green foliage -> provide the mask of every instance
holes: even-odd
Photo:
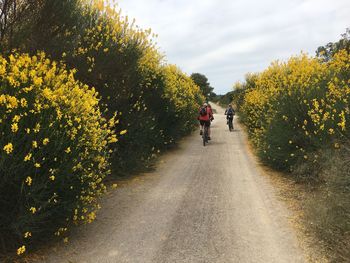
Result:
[[[334,55],[341,50],[346,50],[349,54],[350,50],[350,28],[347,28],[345,33],[343,35],[342,33],[342,38],[338,41],[334,43],[330,42],[324,46],[320,46],[316,51],[317,58],[318,57],[322,59],[322,60],[327,61],[331,60]]]
[[[213,101],[219,103],[221,106],[226,107],[227,107],[227,105],[231,103],[233,99],[233,95],[234,91],[231,91],[229,92],[224,95],[219,95],[213,99]]]
[[[210,86],[210,82],[209,84],[208,79],[205,75],[198,73],[192,73],[190,77],[191,77],[195,84],[199,87],[201,91],[203,96],[207,98],[208,100],[212,99],[215,95],[214,96],[213,90],[214,88]]]
[[[228,104],[233,103],[236,111],[240,112],[241,110],[241,106],[243,105],[245,93],[253,89],[254,89],[255,85],[256,78],[258,77],[258,74],[249,73],[247,74],[246,75],[245,82],[236,82],[233,86],[233,91],[228,92],[224,95],[222,95],[217,99],[218,103],[225,107],[227,107]],[[241,112],[241,118],[244,118],[243,112]]]
[[[37,50],[43,50],[53,58],[58,60],[64,51],[72,49],[78,40],[83,24],[81,13],[82,9],[80,4],[81,0],[63,0],[59,1],[51,0],[36,1],[32,0],[11,0],[3,2],[12,2],[13,9],[8,16],[12,18],[3,34],[3,38],[0,45],[3,51],[10,51],[15,48],[19,48],[23,51],[27,52],[31,54],[36,54]],[[14,12],[18,16],[11,16]]]

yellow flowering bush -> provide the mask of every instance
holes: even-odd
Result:
[[[167,65],[155,42],[156,36],[149,30],[141,29],[105,0],[24,1],[20,19],[11,20],[11,29],[6,31],[1,42],[0,77],[0,169],[2,173],[0,180],[0,244],[17,244],[10,249],[20,255],[28,251],[28,246],[52,233],[64,238],[69,222],[92,222],[98,205],[96,200],[105,189],[102,182],[105,175],[109,173],[109,160],[115,175],[128,174],[139,168],[143,168],[167,146],[196,126],[196,110],[203,99],[197,86],[176,67]],[[118,123],[117,133],[124,139],[112,146],[113,152],[108,152],[107,147],[119,140],[111,127]],[[32,55],[39,51],[46,52],[33,56],[14,54],[5,58],[13,48]],[[101,114],[99,104],[106,110]],[[51,60],[62,61],[58,65]]]
[[[119,112],[119,129],[128,131],[124,139],[117,144],[112,163],[116,174],[124,173],[136,168],[141,167],[155,156],[158,151],[172,143],[186,131],[194,129],[195,117],[193,110],[202,98],[198,95],[194,96],[199,91],[196,85],[189,81],[179,69],[169,71],[163,60],[163,56],[155,45],[154,34],[149,30],[143,30],[135,26],[135,21],[129,21],[128,17],[124,17],[114,8],[102,1],[91,1],[83,3],[83,20],[87,26],[82,29],[81,35],[74,50],[68,50],[63,58],[67,63],[78,69],[77,77],[83,82],[95,87],[101,96],[102,103],[107,106],[110,112]],[[182,80],[177,83],[171,80],[173,76]],[[185,92],[188,96],[179,96],[180,91]]]
[[[168,124],[169,132],[176,131],[172,136],[177,137],[183,134],[190,132],[197,123],[195,116],[198,114],[198,110],[200,106],[200,102],[204,101],[199,88],[190,77],[184,74],[179,68],[174,65],[168,65],[163,68],[165,83],[163,98],[168,99],[167,116],[163,116],[167,119],[168,117],[173,124]]]
[[[98,207],[97,198],[106,191],[102,180],[109,172],[109,154],[108,145],[116,141],[116,136],[112,130],[115,122],[113,117],[107,122],[101,114],[96,91],[74,79],[74,71],[68,71],[61,65],[51,61],[42,53],[32,56],[14,53],[6,57],[0,56],[0,204],[0,238],[2,244],[16,244],[15,248],[7,247],[21,255],[33,241],[41,240],[50,235],[64,236],[70,223],[89,222],[93,221]]]
[[[310,105],[308,113],[313,123],[317,129],[317,133],[322,132],[331,135],[335,135],[338,137],[348,137],[349,133],[349,121],[350,111],[349,107],[350,93],[350,53],[344,50],[341,50],[335,54],[332,60],[328,62],[329,77],[327,84],[327,90],[322,98],[315,98]]]
[[[344,50],[337,53],[331,61],[324,62],[317,58],[310,57],[304,54],[291,58],[286,62],[275,62],[267,69],[258,75],[250,85],[255,87],[249,89],[248,84],[241,108],[241,116],[248,129],[251,140],[255,145],[261,158],[268,163],[279,169],[289,169],[299,161],[317,161],[317,156],[314,152],[325,145],[331,143],[337,146],[337,141],[345,139],[348,134],[349,108],[349,54]]]
[[[100,96],[100,102],[109,111],[103,114],[108,120],[118,111],[118,132],[128,130],[115,147],[115,152],[112,157],[113,174],[129,173],[133,168],[143,168],[160,151],[169,145],[175,142],[177,138],[195,127],[195,117],[190,112],[174,108],[173,102],[177,101],[176,105],[193,104],[189,107],[196,107],[202,98],[198,95],[187,98],[181,97],[172,98],[168,96],[178,96],[177,92],[168,92],[177,88],[182,89],[181,85],[172,83],[166,75],[169,70],[163,70],[167,67],[164,56],[156,45],[156,36],[150,29],[144,30],[139,27],[119,10],[111,1],[95,0],[69,0],[55,1],[51,0],[35,1],[24,0],[23,6],[28,6],[21,14],[22,19],[11,21],[11,29],[4,37],[5,41],[0,43],[1,49],[8,53],[14,47],[31,54],[41,50],[55,60],[61,60],[71,69],[77,69],[75,76],[78,80],[96,89]],[[193,87],[193,91],[197,93],[197,87],[186,81],[186,88]],[[10,128],[17,130],[16,123]],[[178,103],[185,98],[183,103]]]

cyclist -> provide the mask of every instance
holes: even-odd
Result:
[[[229,104],[227,109],[225,110],[226,120],[227,118],[227,123],[233,130],[233,119],[235,114],[235,110],[233,108],[231,104]]]
[[[199,115],[197,119],[199,120],[200,124],[200,135],[204,134],[203,133],[203,127],[205,124],[207,128],[208,126],[208,140],[210,140],[210,121],[214,119],[213,117],[211,108],[209,108],[207,103],[204,103],[202,107],[199,110]]]

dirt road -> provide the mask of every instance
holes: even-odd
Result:
[[[261,176],[255,161],[246,148],[245,136],[240,127],[235,124],[236,131],[230,133],[227,128],[223,109],[216,107],[217,113],[212,128],[212,141],[204,148],[197,132],[180,143],[179,149],[172,151],[161,158],[160,163],[155,172],[139,177],[109,193],[102,203],[102,208],[97,219],[93,224],[79,228],[72,234],[69,245],[64,249],[64,245],[48,252],[46,257],[39,261],[48,262],[129,262],[133,263],[144,262],[260,262],[268,263],[275,262],[304,262],[304,256],[299,248],[294,234],[288,224],[288,212],[276,198],[274,190],[265,177]]]

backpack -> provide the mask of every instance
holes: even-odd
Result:
[[[203,106],[200,110],[200,115],[202,116],[206,116],[207,114],[207,109],[204,107]]]
[[[229,108],[227,112],[227,116],[231,116],[235,115],[235,111],[231,108]]]

